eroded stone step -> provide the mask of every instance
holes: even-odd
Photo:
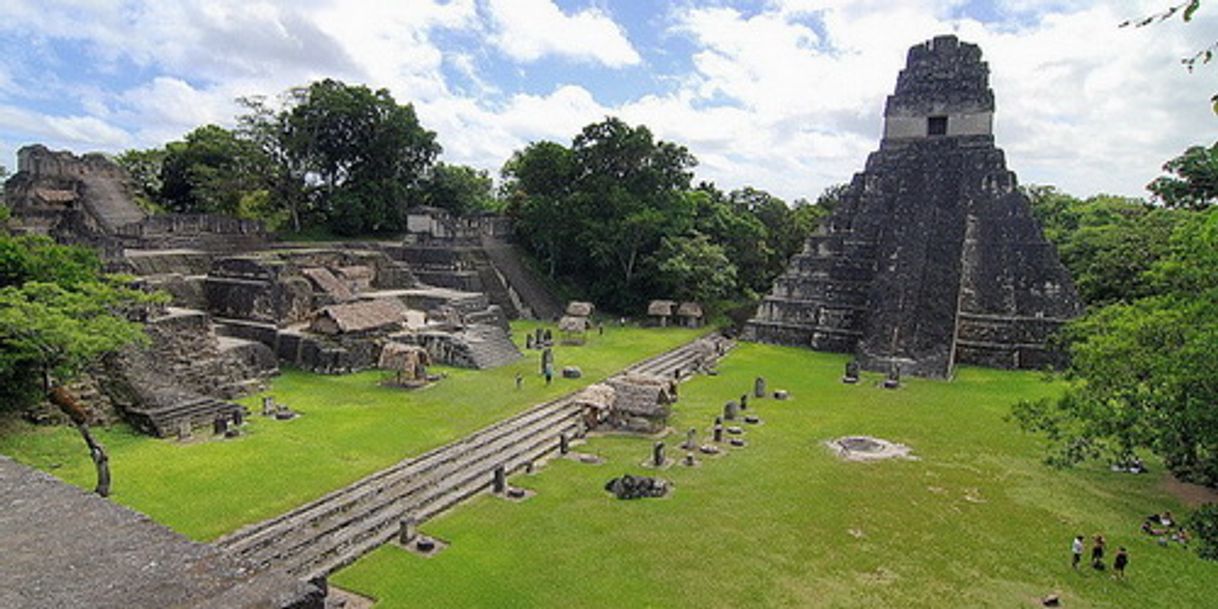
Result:
[[[454,455],[439,466],[390,483],[386,487],[375,489],[351,500],[347,505],[341,506],[310,522],[271,531],[272,536],[264,537],[260,543],[247,544],[236,550],[244,556],[253,557],[269,551],[276,556],[290,555],[323,536],[352,524],[380,510],[387,504],[401,502],[427,493],[430,486],[443,485],[446,479],[472,467],[484,467],[512,451],[513,446],[530,438],[544,435],[556,426],[568,427],[581,414],[577,409],[557,412],[558,416],[546,418],[474,449]]]
[[[528,412],[531,416],[510,420],[507,425],[502,425],[441,448],[422,457],[404,462],[391,470],[385,470],[309,504],[298,510],[271,521],[266,521],[221,540],[218,544],[231,551],[241,553],[256,551],[258,547],[271,543],[286,531],[312,527],[337,513],[353,508],[359,500],[373,499],[395,485],[409,482],[416,477],[426,477],[432,472],[449,465],[462,455],[483,450],[488,446],[498,446],[521,434],[551,425],[555,421],[569,416],[569,406],[565,402],[547,404],[547,408]]]
[[[398,505],[355,529],[346,532],[325,550],[307,559],[308,552],[292,554],[293,564],[285,568],[289,572],[307,579],[326,575],[353,562],[363,555],[393,538],[403,517],[410,515],[420,522],[427,520],[492,486],[494,467],[467,468],[457,479],[432,488],[430,493],[411,505]],[[546,454],[557,450],[559,435],[575,430],[575,426],[568,426],[541,437],[505,456],[505,470],[510,473],[521,468],[526,463],[540,459]]]

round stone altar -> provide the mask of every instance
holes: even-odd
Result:
[[[869,461],[898,458],[903,459],[918,459],[911,455],[910,447],[878,438],[867,436],[845,436],[828,441],[826,445],[840,458],[851,461]]]

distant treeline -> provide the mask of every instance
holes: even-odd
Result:
[[[161,148],[125,151],[117,160],[131,173],[139,202],[152,210],[219,213],[262,220],[273,229],[308,235],[358,236],[399,233],[405,229],[405,210],[418,204],[441,208],[458,215],[497,210],[513,216],[522,245],[559,286],[612,312],[635,313],[652,298],[688,299],[708,303],[746,301],[765,291],[841,189],[829,189],[815,205],[801,199],[792,205],[753,187],[725,193],[709,183],[692,184],[695,159],[682,145],[656,140],[645,126],[630,126],[613,117],[586,127],[567,146],[547,141],[533,142],[506,161],[498,190],[488,172],[437,161],[441,148],[434,133],[421,126],[411,104],[399,104],[388,91],[324,80],[286,91],[273,104],[264,98],[241,99],[244,110],[233,130],[206,124]]]

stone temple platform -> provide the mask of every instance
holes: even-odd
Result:
[[[0,456],[0,608],[59,609],[82,607],[97,609],[323,609],[326,592],[276,571],[253,572],[246,564],[209,545],[193,542],[142,515]]]
[[[1018,189],[1015,174],[1007,169],[1003,152],[995,146],[992,131],[994,96],[988,84],[989,69],[978,47],[945,35],[911,48],[893,94],[887,99],[883,141],[848,187],[839,205],[791,261],[744,330],[745,340],[811,347],[818,350],[854,353],[865,369],[947,378],[958,363],[1004,368],[1040,368],[1057,363],[1060,355],[1050,348],[1049,338],[1060,325],[1081,313],[1082,306],[1071,278],[1032,215],[1030,202]]]

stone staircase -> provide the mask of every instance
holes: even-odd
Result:
[[[541,279],[522,263],[519,251],[511,244],[496,238],[484,237],[482,244],[483,250],[495,268],[504,278],[519,300],[523,308],[527,308],[534,319],[547,320],[557,320],[563,313],[562,305],[558,300],[545,286]]]
[[[147,216],[130,198],[122,183],[108,177],[87,175],[82,178],[86,204],[94,218],[109,232],[113,233],[120,227],[138,222]]]
[[[473,361],[475,368],[480,369],[494,368],[511,363],[521,358],[522,354],[504,331],[496,326],[484,325],[469,326],[463,334],[469,347],[468,355]]]
[[[581,407],[571,403],[572,393],[486,427],[462,439],[401,462],[279,516],[243,528],[217,541],[217,546],[252,563],[257,569],[278,568],[303,579],[327,576],[394,538],[403,519],[411,518],[420,524],[493,485],[494,471],[500,467],[510,474],[558,449],[561,437],[576,438],[584,433]],[[626,370],[668,376],[680,367],[683,378],[691,374],[696,363],[732,344],[719,336],[703,338],[630,367]]]

